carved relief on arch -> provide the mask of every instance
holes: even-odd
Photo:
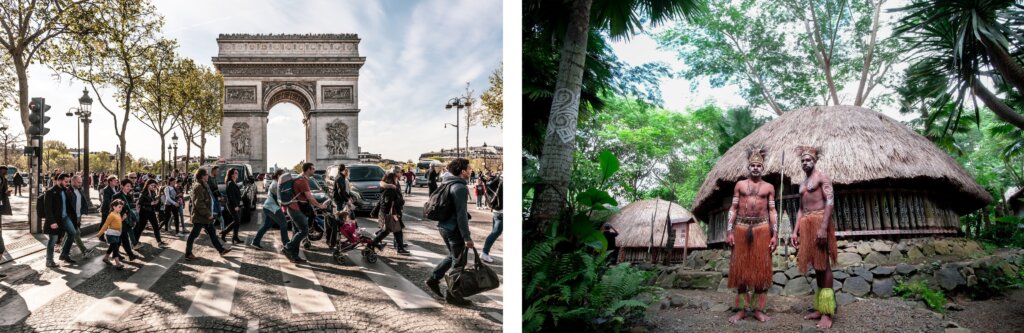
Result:
[[[349,127],[342,119],[337,119],[325,125],[325,129],[327,133],[326,147],[330,156],[339,157],[345,156],[349,148]]]
[[[233,123],[230,135],[230,142],[232,149],[232,156],[237,157],[241,157],[250,156],[252,151],[252,140],[251,131],[248,123],[242,122]]]

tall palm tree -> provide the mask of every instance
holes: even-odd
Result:
[[[677,17],[691,18],[700,13],[704,7],[704,0],[573,0],[569,6],[568,15],[563,11],[548,11],[552,15],[557,15],[558,19],[551,21],[559,31],[564,26],[565,36],[562,40],[558,72],[549,117],[539,164],[541,183],[538,187],[529,218],[535,223],[545,224],[559,218],[564,210],[573,161],[581,92],[588,38],[591,29],[605,32],[612,38],[626,38],[641,30],[646,18],[652,26]],[[529,12],[541,6],[551,6],[552,1],[530,0],[524,2],[524,12]],[[564,8],[565,1],[554,5]]]
[[[906,12],[894,32],[902,35],[911,41],[917,55],[923,56],[911,66],[908,82],[926,81],[938,76],[946,78],[948,85],[930,93],[937,98],[932,105],[938,107],[952,102],[961,110],[968,99],[980,99],[996,116],[1019,129],[1024,129],[1024,116],[983,84],[983,79],[991,79],[997,87],[1018,95],[1024,94],[1024,71],[1016,55],[1024,44],[1020,32],[1024,26],[1024,7],[1012,0],[915,0],[912,4],[895,10]],[[951,117],[959,118],[962,112],[950,112]]]

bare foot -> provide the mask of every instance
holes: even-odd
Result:
[[[762,322],[766,322],[771,319],[767,316],[762,312],[758,310],[755,310],[754,312],[754,316],[758,321]]]
[[[814,311],[813,313],[809,314],[804,317],[805,320],[813,320],[821,318],[822,314],[818,311]]]
[[[733,324],[734,324],[740,320],[744,319],[746,315],[746,310],[739,310],[735,315],[729,318],[729,322]]]
[[[817,325],[818,328],[823,329],[829,329],[832,325],[832,321],[830,317],[831,316],[825,315],[820,317],[821,318],[818,324]]]

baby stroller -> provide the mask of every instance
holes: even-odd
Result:
[[[342,223],[339,229],[339,233],[344,239],[334,247],[333,256],[337,263],[343,263],[347,252],[361,247],[361,255],[369,262],[374,264],[377,260],[377,255],[374,250],[370,245],[373,239],[374,234],[363,228],[358,228],[355,223]]]

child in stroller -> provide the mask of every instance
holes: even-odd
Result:
[[[367,245],[372,243],[374,234],[362,228],[358,228],[357,224],[355,219],[351,218],[349,210],[338,213],[342,223],[338,232],[344,238],[334,248],[333,256],[336,262],[343,264],[346,252],[362,247],[361,253],[368,262],[373,263],[377,262],[377,255],[372,247]]]

